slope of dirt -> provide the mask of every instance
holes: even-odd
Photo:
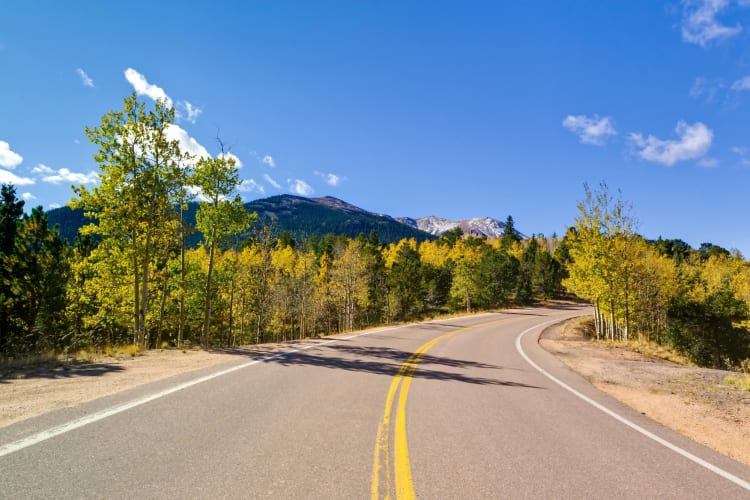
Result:
[[[629,347],[596,342],[576,335],[558,324],[544,331],[540,340],[542,346],[592,383],[597,388],[666,426],[708,447],[750,466],[750,393],[721,382],[732,372],[681,365],[636,352]]]

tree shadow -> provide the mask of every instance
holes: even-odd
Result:
[[[241,355],[270,364],[275,364],[286,367],[297,366],[307,366],[381,375],[393,377],[402,372],[402,365],[415,353],[388,347],[374,347],[349,345],[341,342],[334,345],[327,345],[325,351],[308,350],[293,352],[267,352],[263,353],[241,349],[222,349],[217,351]],[[425,354],[419,357],[412,377],[420,379],[461,382],[476,385],[518,387],[541,389],[542,387],[489,377],[478,377],[455,371],[448,371],[447,368],[470,370],[508,370],[503,367],[494,365]]]
[[[62,379],[84,377],[96,377],[111,373],[119,372],[125,370],[122,366],[114,364],[102,363],[87,363],[83,364],[63,364],[59,366],[41,366],[9,370],[0,374],[0,384],[6,384],[10,383],[14,380],[25,379]]]

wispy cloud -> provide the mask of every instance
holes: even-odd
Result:
[[[87,87],[94,88],[95,86],[93,81],[85,71],[81,68],[77,68],[76,72],[80,78],[83,85]]]
[[[750,166],[750,158],[748,158],[748,148],[744,147],[732,147],[731,150],[734,153],[739,156],[739,161],[740,165],[745,166]]]
[[[750,90],[750,76],[746,76],[733,82],[731,86],[731,90],[738,91],[745,91]]]
[[[711,79],[703,77],[697,77],[695,80],[690,90],[690,96],[697,100],[702,100],[709,103],[715,101],[718,93],[725,88],[724,82],[720,79]]]
[[[256,182],[255,180],[251,179],[246,179],[239,183],[236,189],[240,192],[252,192],[265,193],[264,187]]]
[[[716,168],[719,166],[719,162],[717,158],[704,157],[706,158],[702,158],[698,161],[698,165],[705,168]]]
[[[738,24],[731,26],[724,25],[716,18],[720,13],[728,8],[730,4],[730,0],[683,0],[683,14],[681,26],[681,33],[684,41],[706,47],[713,43],[719,43],[738,34],[742,31],[742,26]],[[747,2],[739,1],[742,6]]]
[[[40,164],[32,169],[31,173],[34,174],[40,175],[43,182],[58,184],[62,182],[68,182],[80,184],[91,184],[96,183],[99,179],[98,174],[92,171],[87,174],[73,172],[66,168],[62,168],[55,170],[43,164]]]
[[[22,198],[26,201],[29,201],[37,199],[38,198],[31,193],[29,192],[25,192],[22,194]]]
[[[713,132],[704,124],[700,122],[690,125],[683,121],[679,121],[675,129],[678,138],[674,140],[665,140],[659,139],[652,135],[645,137],[639,133],[630,134],[631,141],[639,148],[638,155],[645,160],[671,166],[680,161],[702,158],[709,149],[713,140]]]
[[[261,160],[262,163],[267,165],[272,168],[275,168],[276,165],[273,157],[269,155],[265,155]]]
[[[193,105],[187,101],[179,101],[178,105],[180,109],[183,109],[186,114],[180,113],[180,116],[183,117],[192,124],[196,123],[197,119],[203,112],[202,108]]]
[[[567,129],[579,136],[580,143],[596,145],[602,146],[605,143],[607,136],[612,136],[617,134],[610,117],[604,117],[600,118],[597,114],[592,117],[584,115],[569,115],[563,120],[562,125]]]
[[[124,73],[126,79],[131,84],[138,95],[145,95],[153,100],[164,99],[168,107],[172,107],[173,104],[171,99],[162,88],[148,82],[144,75],[131,68],[127,68]]]
[[[314,193],[314,191],[312,187],[304,181],[299,179],[288,179],[289,190],[294,193],[301,196],[308,196]]]
[[[263,179],[267,182],[272,186],[277,189],[281,189],[281,185],[267,174],[263,174]]]
[[[343,179],[339,176],[335,174],[331,173],[326,173],[315,171],[315,175],[323,178],[327,184],[333,187],[337,187]]]
[[[17,166],[22,163],[23,159],[21,155],[11,150],[8,142],[2,141],[0,139],[0,167],[8,168],[9,169],[13,169]]]
[[[26,185],[30,185],[35,184],[35,180],[31,178],[18,176],[7,170],[0,169],[0,184]]]

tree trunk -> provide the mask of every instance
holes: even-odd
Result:
[[[206,284],[206,292],[204,316],[203,339],[204,347],[208,347],[209,343],[210,325],[212,301],[211,284],[214,261],[215,246],[214,241],[215,231],[212,230],[211,235],[211,243],[209,249],[209,261]]]

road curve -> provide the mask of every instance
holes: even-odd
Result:
[[[0,429],[0,498],[548,498],[750,498],[750,469],[668,430],[599,392],[538,346],[537,337],[545,325],[587,312],[583,307],[563,306],[523,309],[381,329],[259,361],[241,355],[227,365],[175,377],[74,408],[62,410]]]

